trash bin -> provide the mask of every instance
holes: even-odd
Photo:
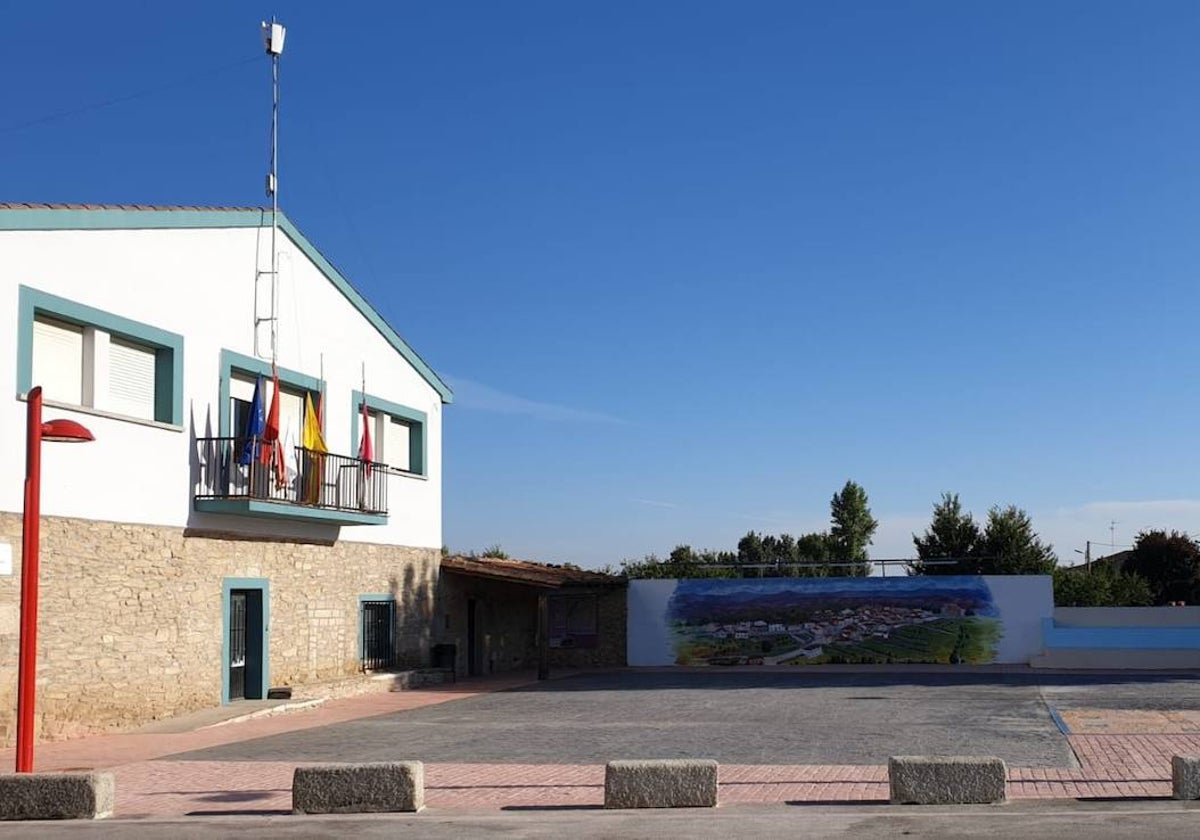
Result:
[[[454,672],[456,664],[456,645],[452,644],[438,644],[433,646],[432,651],[432,667],[439,669],[443,669]]]

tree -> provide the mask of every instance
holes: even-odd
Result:
[[[835,493],[831,500],[831,525],[829,537],[837,562],[849,562],[855,564],[838,572],[853,576],[867,576],[870,572],[867,549],[878,526],[870,511],[866,491],[855,482],[848,480],[840,492]]]
[[[766,562],[766,553],[764,548],[763,539],[758,533],[751,531],[740,539],[737,545],[737,563],[742,566],[761,565]],[[756,570],[753,576],[758,576]]]
[[[1133,548],[1124,564],[1124,570],[1141,576],[1147,581],[1156,604],[1178,601],[1194,604],[1200,602],[1200,545],[1186,534],[1176,531],[1151,530],[1139,533]]]
[[[1057,564],[1057,558],[1051,546],[1042,542],[1033,529],[1031,519],[1025,511],[1011,505],[1005,508],[994,507],[989,510],[987,521],[976,548],[974,568],[968,573],[981,574],[1050,574]]]
[[[796,566],[790,570],[793,577],[826,577],[839,573],[839,570],[831,569],[828,564],[833,561],[833,548],[829,534],[825,532],[817,532],[803,535],[796,540],[795,553]]]
[[[1109,607],[1146,606],[1154,602],[1149,584],[1140,575],[1114,571],[1110,565],[1096,565],[1089,573],[1076,569],[1059,568],[1054,570],[1054,604],[1059,607]]]
[[[964,512],[957,494],[944,492],[939,503],[934,504],[932,520],[922,537],[912,536],[918,559],[909,565],[909,574],[920,575],[947,575],[975,573],[975,556],[982,533],[970,512]],[[959,561],[954,564],[941,564],[929,565],[924,560],[949,559]]]

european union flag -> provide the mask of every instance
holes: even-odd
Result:
[[[239,465],[248,466],[257,456],[259,447],[265,428],[264,408],[262,394],[263,381],[260,374],[256,380],[247,423],[244,433],[245,438],[241,454],[238,461]]]

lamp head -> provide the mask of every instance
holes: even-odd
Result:
[[[42,440],[57,442],[89,442],[95,439],[91,431],[79,423],[68,419],[55,419],[42,424]]]

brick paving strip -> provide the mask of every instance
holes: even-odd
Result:
[[[133,733],[38,745],[37,770],[109,768],[117,775],[117,817],[290,812],[292,773],[298,762],[182,761],[161,757],[193,750],[371,716],[387,714],[529,684],[529,675],[464,682],[454,686],[362,696],[331,702],[312,710],[170,735]],[[1170,759],[1173,754],[1200,754],[1200,732],[1179,731],[1192,722],[1181,717],[1162,717],[1170,726],[1166,733],[1112,732],[1134,718],[1116,710],[1107,718],[1072,715],[1068,710],[1063,718],[1079,723],[1085,734],[1073,732],[1067,737],[1082,766],[1075,768],[1009,768],[1010,798],[1097,798],[1162,797],[1171,795]],[[439,809],[597,807],[603,805],[603,765],[433,763],[426,765],[427,805]],[[724,765],[720,769],[720,798],[723,803],[848,802],[887,801],[886,767],[877,765]],[[0,751],[0,761],[11,767],[12,749]],[[1138,717],[1142,730],[1152,724]],[[420,759],[419,755],[405,755],[397,759]]]
[[[119,797],[116,815],[124,817],[276,812],[289,812],[291,777],[297,762],[222,762],[161,760],[134,763],[116,768]],[[1078,768],[1009,768],[1009,796],[1014,799],[1170,797],[1170,756],[1180,752],[1200,752],[1200,736],[1129,736],[1069,736],[1085,766]],[[426,764],[427,806],[440,809],[599,807],[603,805],[603,765],[455,764]],[[719,769],[720,801],[727,804],[770,803],[884,802],[889,798],[885,765],[741,765],[723,764]]]

